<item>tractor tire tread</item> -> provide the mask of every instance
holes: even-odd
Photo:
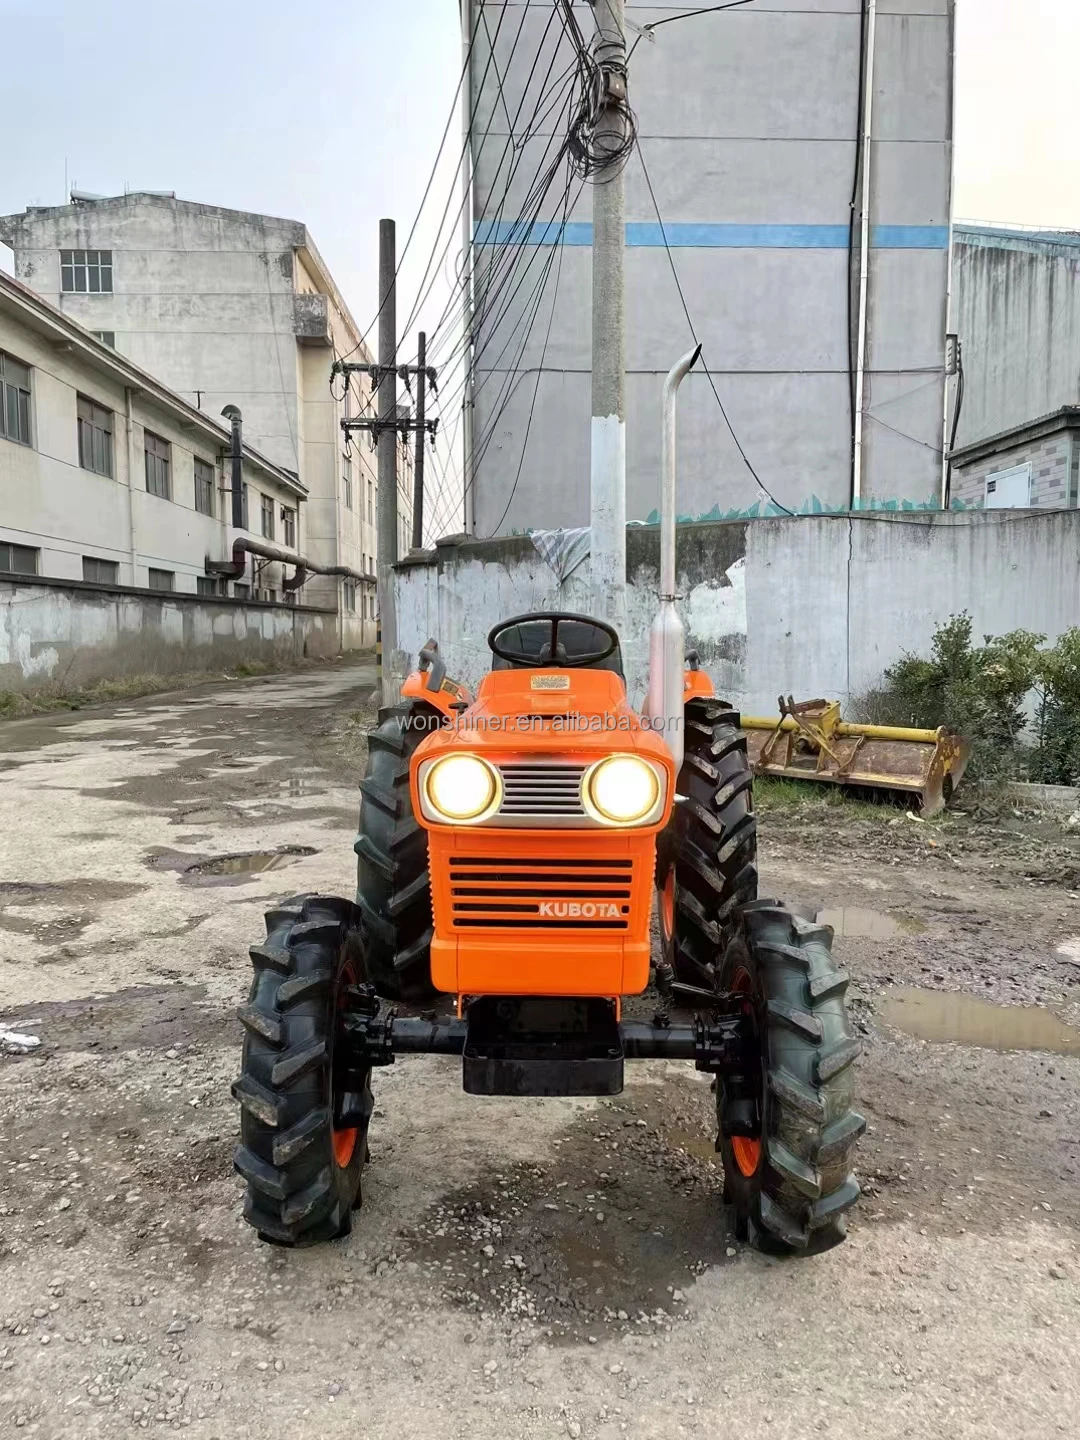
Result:
[[[854,1061],[861,1047],[848,1018],[844,996],[848,977],[831,956],[832,929],[804,921],[777,903],[756,901],[742,910],[743,937],[758,976],[765,1069],[763,1157],[756,1177],[745,1179],[736,1169],[723,1133],[726,1116],[722,1083],[718,1088],[718,1142],[725,1165],[725,1185],[751,1238],[774,1253],[815,1254],[841,1241],[846,1233],[844,1214],[857,1201],[860,1189],[852,1171],[856,1143],[866,1128],[864,1118],[854,1110]]]

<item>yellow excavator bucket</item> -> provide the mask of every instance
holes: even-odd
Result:
[[[780,696],[778,717],[742,717],[750,762],[755,773],[872,789],[906,792],[919,799],[923,815],[935,814],[947,804],[966,767],[970,754],[970,742],[943,727],[936,730],[853,724],[842,721],[839,702],[820,699],[796,703],[789,697]]]

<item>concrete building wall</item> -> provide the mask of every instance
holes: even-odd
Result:
[[[909,651],[926,655],[937,624],[966,609],[978,636],[1024,628],[1054,639],[1076,623],[1080,609],[1080,510],[1032,515],[1006,511],[779,518],[679,526],[677,588],[689,646],[695,646],[719,691],[748,714],[774,714],[777,695],[838,698],[845,707],[880,682],[884,669]],[[484,636],[499,617],[552,608],[588,611],[590,567],[583,565],[561,584],[526,536],[439,546],[428,563],[402,565],[397,572],[400,646],[414,657],[429,636],[436,635],[451,674],[473,686],[491,666]],[[640,708],[647,681],[647,632],[657,604],[660,532],[653,526],[627,529],[628,621],[623,638],[629,696]]]
[[[232,547],[230,471],[222,428],[201,424],[188,408],[125,381],[105,349],[37,329],[0,293],[0,349],[31,369],[30,445],[0,437],[0,541],[35,549],[39,575],[82,580],[84,557],[116,562],[119,584],[148,586],[150,568],[171,572],[175,591],[195,594],[208,560],[228,560]],[[304,549],[306,520],[302,496],[285,475],[245,458],[244,478],[248,488],[248,534],[260,536],[262,496],[273,501],[276,544],[284,545],[281,509],[288,508],[297,519],[296,552]],[[109,412],[112,428],[112,475],[102,475],[80,466],[76,404],[82,395]],[[147,430],[169,444],[170,496],[166,499],[147,491],[144,449]],[[211,466],[214,474],[214,516],[196,511],[195,458]],[[251,560],[242,583],[282,595],[283,566],[271,561],[256,578]]]
[[[959,336],[963,349],[964,395],[956,444],[961,448],[1080,401],[1080,234],[1009,231],[957,226],[954,239],[952,328]]]
[[[373,574],[377,532],[358,503],[370,466],[366,445],[353,445],[353,507],[346,506],[342,420],[346,414],[341,380],[332,394],[330,369],[335,355],[369,358],[356,325],[301,223],[158,196],[134,194],[75,205],[35,209],[0,221],[0,237],[14,248],[16,276],[87,329],[113,333],[117,349],[213,418],[230,402],[242,408],[246,441],[276,463],[296,473],[309,490],[311,501],[309,536],[312,559]],[[310,580],[306,591],[313,603],[339,607],[344,647],[374,644],[374,586],[346,584],[339,576]],[[73,294],[62,291],[60,256],[67,249],[109,250],[112,258],[112,292]],[[352,378],[354,414],[368,401],[371,391],[365,378]]]
[[[29,694],[59,688],[69,690],[104,680],[147,674],[166,676],[255,662],[272,663],[333,656],[339,650],[337,618],[333,613],[249,602],[244,604],[179,595],[167,596],[134,590],[122,592],[77,582],[0,578],[0,693]]]
[[[661,377],[691,342],[664,237],[724,406],[750,461],[781,505],[845,507],[849,502],[851,437],[848,224],[857,146],[861,0],[764,0],[754,6],[665,25],[634,48],[629,81],[643,155],[664,224],[662,234],[639,155],[627,167],[627,515],[644,520],[658,504]],[[884,0],[878,7],[872,160],[865,497],[928,502],[940,496],[951,178],[952,0]],[[475,433],[479,440],[476,531],[588,523],[591,312],[591,191],[574,186],[569,223],[528,339],[522,337],[549,247],[537,244],[515,299],[508,285],[477,338]],[[564,112],[558,107],[512,160],[506,137],[534,112],[558,27],[543,38],[552,7],[545,0],[484,5],[471,69],[479,98],[475,152],[478,292],[482,296],[534,176],[565,130]],[[763,498],[736,447],[701,367],[683,384],[678,508],[690,517],[747,508]],[[691,9],[667,0],[626,9],[638,27]],[[539,217],[562,220],[560,181]],[[556,76],[573,57],[565,42],[551,67]],[[529,90],[525,82],[538,51],[542,62]],[[529,409],[535,412],[522,462]]]

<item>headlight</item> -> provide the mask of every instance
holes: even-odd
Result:
[[[498,797],[499,781],[491,766],[471,755],[458,754],[445,757],[435,762],[428,771],[424,783],[428,802],[439,817],[448,821],[465,822],[475,820],[491,809]]]
[[[613,824],[626,825],[642,822],[655,810],[660,797],[660,780],[652,767],[635,756],[617,755],[600,762],[588,774],[585,787],[586,801],[602,820]]]

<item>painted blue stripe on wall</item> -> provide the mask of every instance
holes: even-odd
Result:
[[[626,228],[626,243],[629,248],[663,248],[665,235],[670,248],[720,248],[847,249],[849,234],[847,225],[671,223],[662,227],[656,222],[630,222]],[[590,247],[592,240],[591,222],[533,222],[496,220],[477,223],[476,242],[481,245],[513,243],[542,246],[562,243],[569,247]],[[872,228],[871,247],[877,249],[913,249],[946,250],[949,242],[949,227],[880,225]]]

